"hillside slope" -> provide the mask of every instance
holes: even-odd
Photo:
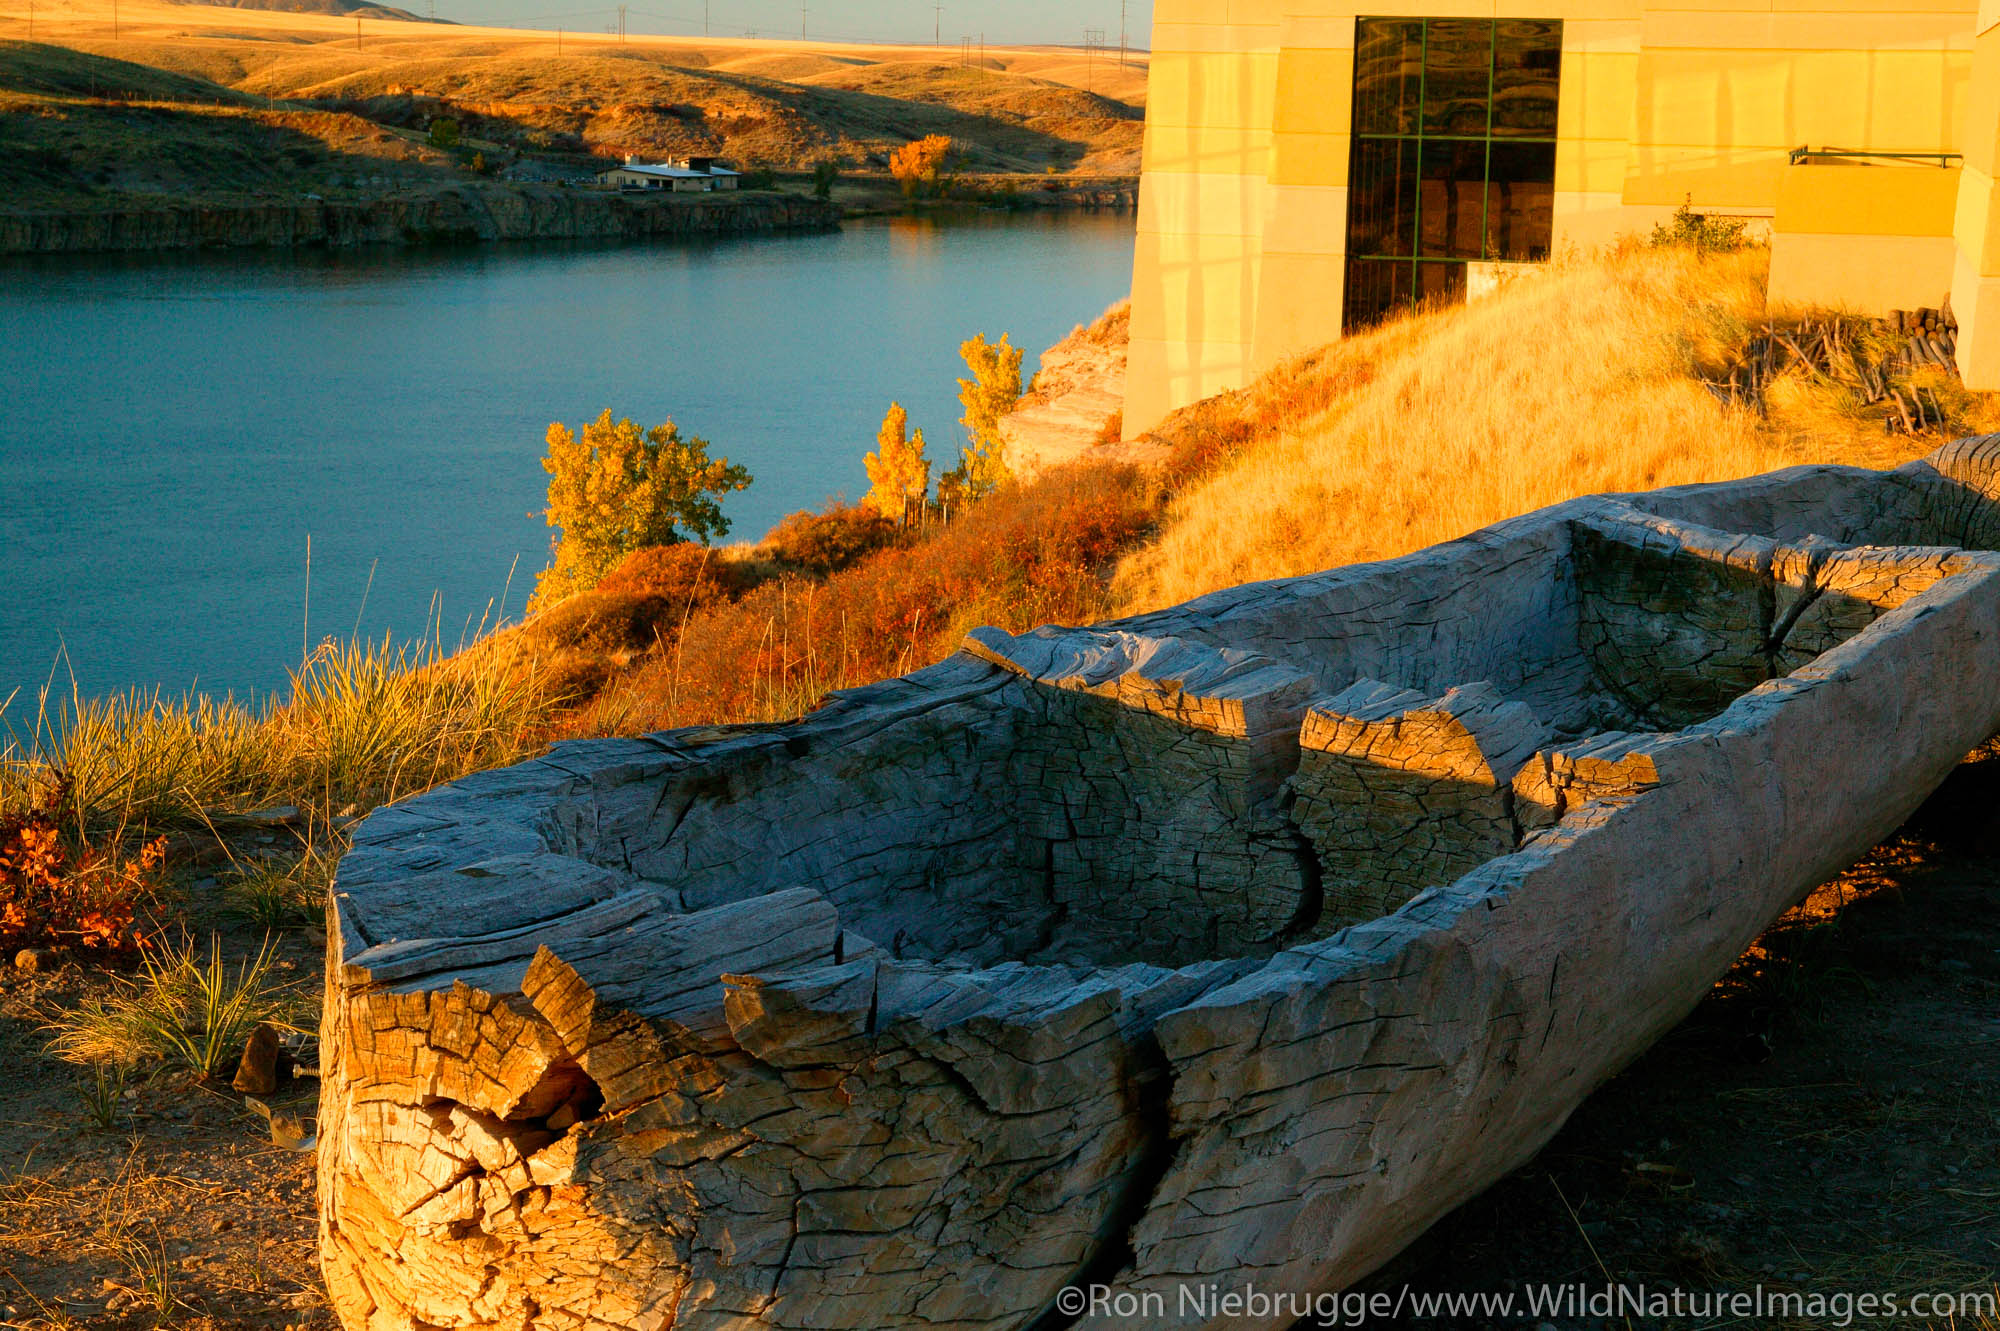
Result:
[[[1242,581],[1305,573],[1344,563],[1392,557],[1576,495],[1727,479],[1812,461],[1885,467],[1922,454],[1944,437],[1885,433],[1883,415],[1842,384],[1794,373],[1772,385],[1767,414],[1723,404],[1701,381],[1724,370],[1766,318],[1810,315],[1764,308],[1765,250],[1704,257],[1685,249],[1631,247],[1617,254],[1558,263],[1484,301],[1404,317],[1280,367],[1243,392],[1190,409],[1183,417],[1234,416],[1239,439],[1211,473],[1180,485],[1157,537],[1121,563],[1114,598],[1121,612],[1156,608]],[[1976,399],[1942,371],[1918,372],[1966,431],[1996,418],[1990,398]],[[1185,418],[1162,427],[1168,433],[1188,429]]]
[[[139,1],[61,0],[53,15],[46,2],[32,28],[24,0],[0,0],[0,89],[22,95],[256,105],[265,110],[345,112],[403,134],[422,134],[437,117],[452,119],[489,154],[544,156],[584,171],[622,155],[717,154],[751,167],[800,170],[830,159],[849,172],[885,173],[889,154],[913,138],[942,133],[958,143],[964,172],[1130,176],[1137,172],[1146,79],[1143,59],[1126,68],[1060,51],[1000,50],[969,64],[934,48],[811,46],[795,43],[608,36],[600,32],[503,30],[395,22],[349,0],[271,0],[310,13]]]

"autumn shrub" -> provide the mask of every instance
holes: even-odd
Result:
[[[901,187],[906,196],[940,195],[950,187],[949,164],[954,154],[954,143],[948,136],[932,134],[905,144],[894,151],[889,162],[891,174]]]
[[[1152,528],[1164,499],[1155,480],[1135,467],[1097,465],[1063,468],[1000,493],[918,543],[888,547],[823,580],[791,575],[762,584],[733,604],[717,606],[689,621],[673,651],[642,664],[566,725],[564,733],[638,732],[666,727],[778,719],[808,710],[832,689],[851,687],[932,664],[955,651],[967,630],[985,623],[1020,632],[1046,622],[1087,623],[1105,613],[1105,572]]]
[[[126,853],[114,840],[94,846],[66,833],[62,821],[69,805],[68,782],[59,778],[51,782],[41,800],[32,809],[0,817],[0,951],[8,955],[23,947],[52,947],[112,958],[135,951],[141,941],[140,918],[161,887],[165,839],[150,840],[134,853]]]
[[[843,570],[895,541],[899,526],[881,513],[866,506],[850,506],[834,503],[817,513],[802,511],[787,516],[772,530],[759,547],[759,553],[787,569],[822,576]]]

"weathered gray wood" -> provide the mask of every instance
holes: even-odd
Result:
[[[1185,1312],[1181,1283],[1311,1292],[1341,1288],[1547,1141],[1582,1097],[1677,1020],[1776,913],[1890,831],[2000,719],[2000,556],[2000,441],[1984,439],[1890,473],[1810,467],[1725,485],[1571,502],[1396,561],[1232,589],[1152,616],[1086,630],[979,631],[948,664],[844,695],[798,723],[579,743],[380,812],[360,828],[334,894],[323,1045],[320,1155],[323,1257],[334,1305],[348,1328],[1022,1328],[1041,1320],[1071,1281],[1162,1295],[1166,1324],[1240,1328],[1254,1321]]]

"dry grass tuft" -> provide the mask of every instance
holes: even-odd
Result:
[[[92,997],[52,1022],[51,1052],[69,1061],[89,1065],[130,1065],[155,1059],[207,1079],[223,1071],[242,1051],[250,1032],[261,1022],[278,1020],[288,1005],[271,982],[276,958],[269,944],[232,969],[224,961],[219,938],[212,938],[207,960],[201,959],[192,942],[152,944],[142,951],[140,975],[130,980],[119,979],[112,993]]]
[[[1811,461],[1888,466],[1934,447],[1937,439],[1888,438],[1837,386],[1796,380],[1777,385],[1769,418],[1721,404],[1697,379],[1723,364],[1763,318],[1764,252],[1703,256],[1686,249],[1629,247],[1607,256],[1564,261],[1486,301],[1414,314],[1280,368],[1245,392],[1193,409],[1161,430],[1183,453],[1221,453],[1222,465],[1175,497],[1161,537],[1123,562],[1114,585],[1120,611],[1149,610],[1247,580],[1306,573],[1341,564],[1392,557],[1576,495],[1728,479]]]
[[[437,644],[403,645],[327,641],[292,675],[286,700],[262,710],[204,696],[175,700],[151,691],[95,698],[43,696],[23,734],[0,707],[0,812],[34,807],[52,783],[65,782],[64,821],[82,827],[119,828],[202,822],[216,809],[255,809],[288,804],[315,811],[317,825],[344,806],[373,807],[481,769],[517,760],[535,750],[531,733],[550,707],[532,664],[502,650],[449,658]]]

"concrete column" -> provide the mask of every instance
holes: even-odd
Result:
[[[2000,0],[1981,0],[1975,41],[1972,80],[1962,141],[1964,160],[1954,222],[1955,266],[1951,290],[1952,306],[1959,323],[1956,357],[1961,374],[1968,387],[1984,391],[2000,389],[2000,205],[2000,91]]]

